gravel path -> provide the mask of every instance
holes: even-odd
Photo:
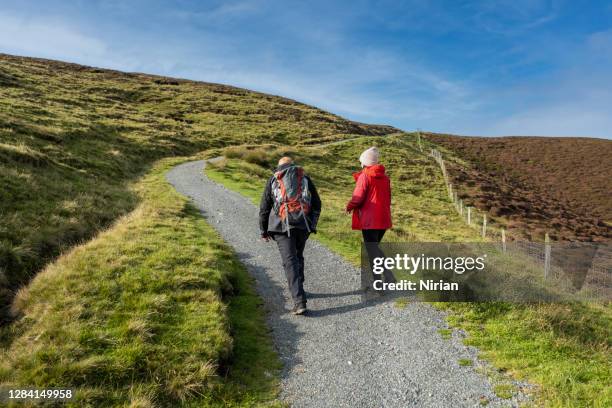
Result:
[[[450,340],[443,339],[437,330],[446,327],[443,314],[425,303],[410,303],[403,309],[396,307],[392,301],[381,299],[366,302],[359,293],[359,271],[315,240],[308,241],[306,252],[305,287],[309,297],[309,315],[296,317],[288,313],[292,305],[276,244],[258,241],[257,209],[248,199],[209,180],[203,173],[204,160],[180,164],[167,173],[167,179],[181,193],[191,198],[209,222],[233,248],[256,280],[256,286],[265,303],[275,344],[283,363],[281,399],[296,407],[478,407],[485,398],[490,406],[516,406],[525,396],[519,395],[510,400],[502,400],[495,396],[488,378],[475,371],[475,366],[459,366],[458,359],[471,359],[476,367],[482,363],[476,358],[478,350],[461,344],[461,333],[455,331]]]

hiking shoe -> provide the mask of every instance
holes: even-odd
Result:
[[[291,312],[294,315],[303,315],[307,310],[306,305],[303,304],[299,304],[294,306]]]

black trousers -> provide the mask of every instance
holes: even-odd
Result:
[[[363,231],[362,229],[362,234],[364,242],[369,243],[380,243],[386,232],[386,230],[382,229],[364,229]]]
[[[385,234],[386,230],[382,229],[367,229],[362,231],[363,240],[366,245],[366,251],[368,255],[370,266],[370,271],[372,271],[372,276],[374,280],[381,280],[381,276],[373,273],[374,265],[374,258],[383,257],[385,256],[383,252],[378,245],[381,241]],[[396,281],[391,271],[390,271],[385,268],[383,272],[384,280],[389,283]]]
[[[306,305],[307,301],[303,287],[304,281],[304,258],[303,254],[306,243],[310,233],[305,230],[297,228],[292,228],[289,236],[285,233],[274,233],[273,237],[278,247],[281,257],[283,266],[291,295],[295,304]]]

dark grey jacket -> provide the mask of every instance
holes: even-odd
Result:
[[[272,184],[275,176],[271,176],[267,182],[261,198],[259,216],[259,220],[260,230],[262,234],[267,233],[286,233],[287,227],[273,209],[274,200],[272,192]],[[308,226],[312,232],[316,232],[316,228],[321,210],[321,201],[314,184],[310,178],[306,175],[311,197],[311,210],[309,214]],[[307,228],[305,221],[300,224],[288,226],[291,228],[298,228],[306,230]],[[287,168],[293,164],[285,164],[277,168],[274,172]]]

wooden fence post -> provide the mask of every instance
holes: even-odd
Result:
[[[452,183],[448,183],[448,191],[449,197],[452,202],[453,199],[453,190]]]
[[[445,161],[441,160],[441,167],[443,175],[443,176],[445,183],[448,183],[448,178],[444,162]]]
[[[471,207],[467,206],[469,207],[466,207],[467,213],[467,224],[470,225],[471,225]]]
[[[461,200],[459,200],[459,213],[462,217],[463,213],[463,201]]]
[[[421,142],[421,137],[420,130],[421,129],[417,130],[417,137],[419,150],[422,152],[423,150]]]
[[[502,247],[502,251],[505,252],[506,252],[506,239],[505,230],[503,227],[501,230]]]
[[[482,234],[482,238],[484,238],[486,237],[487,221],[486,214],[483,214]]]
[[[546,280],[548,277],[550,272],[551,250],[549,234],[547,232],[545,235],[544,260],[544,279]]]

